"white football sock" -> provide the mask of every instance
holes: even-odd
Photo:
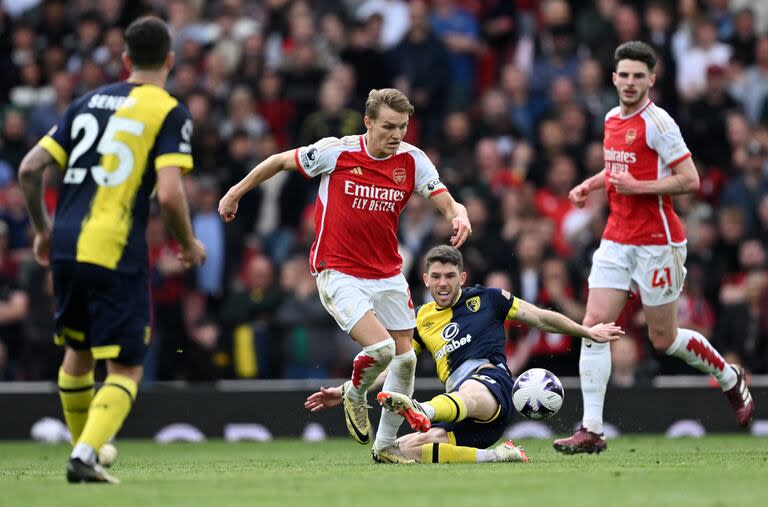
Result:
[[[477,463],[484,462],[494,462],[498,461],[498,456],[493,449],[477,449]]]
[[[733,387],[737,381],[736,373],[704,336],[693,330],[678,328],[676,338],[670,347],[666,350],[666,354],[681,359],[701,372],[708,373],[716,379],[724,392]]]
[[[388,373],[381,391],[396,392],[409,396],[413,396],[415,370],[417,359],[414,351],[410,350],[394,357],[390,363]],[[382,408],[381,416],[374,444],[374,449],[379,450],[394,444],[397,437],[397,432],[403,421],[403,417],[390,412]]]
[[[96,464],[96,453],[94,449],[89,445],[84,443],[77,443],[73,449],[70,458],[79,458],[82,462],[87,464],[92,465]]]
[[[382,341],[363,348],[361,352],[356,356],[353,362],[353,369],[350,387],[348,391],[348,396],[352,399],[358,401],[365,399],[368,390],[380,373],[388,367],[395,354],[395,342],[391,337]]]
[[[604,398],[611,371],[611,352],[609,343],[597,343],[583,337],[580,354],[579,369],[584,410],[582,424],[588,431],[602,434]]]

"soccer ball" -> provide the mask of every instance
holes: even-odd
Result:
[[[111,443],[107,442],[99,449],[98,456],[98,462],[101,466],[106,467],[111,467],[114,463],[117,457],[118,452],[115,446]]]
[[[552,372],[542,368],[532,368],[522,373],[515,381],[512,392],[512,399],[516,410],[526,418],[536,420],[547,419],[558,412],[564,402],[564,392],[561,382]]]

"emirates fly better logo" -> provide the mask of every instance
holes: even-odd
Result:
[[[402,202],[406,199],[406,192],[395,188],[389,188],[372,185],[359,184],[347,179],[344,183],[344,193],[349,196],[353,197],[351,205],[353,209],[357,209],[369,211],[397,212],[396,204]]]

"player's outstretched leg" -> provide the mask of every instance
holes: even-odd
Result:
[[[506,441],[490,449],[480,449],[472,447],[454,445],[449,443],[429,443],[421,446],[421,463],[479,463],[502,462],[528,462],[529,458],[521,447],[516,446],[513,441]]]
[[[387,392],[383,391],[378,394],[377,399],[380,404],[387,410],[403,417],[413,429],[422,433],[428,431],[431,427],[431,421],[424,408],[418,402],[403,394],[392,392]]]
[[[754,403],[746,381],[746,373],[743,367],[732,363],[729,367],[733,368],[737,375],[737,380],[735,385],[724,392],[736,415],[737,421],[740,426],[745,427],[751,422],[754,412]]]
[[[388,394],[378,401],[384,406],[384,408],[394,413],[399,413],[395,409],[401,410],[409,403],[413,404],[412,408],[415,414],[423,414],[428,421],[458,423],[462,421],[468,417],[468,409],[464,400],[460,394],[455,392],[440,394],[426,402],[419,403],[409,397],[403,398],[399,395],[392,397],[395,393],[384,391]],[[418,429],[425,426],[423,420],[419,415],[412,416],[414,422],[408,421],[412,428],[418,431],[426,431]],[[391,411],[388,405],[393,408]],[[399,405],[395,407],[393,405]]]
[[[555,440],[553,446],[557,451],[564,454],[595,453],[599,453],[607,449],[607,443],[602,433],[599,434],[588,430],[582,425],[571,437]]]
[[[394,444],[380,449],[372,448],[371,452],[373,460],[378,463],[405,464],[412,464],[419,463],[414,459],[409,457],[400,449],[399,442],[396,441]]]

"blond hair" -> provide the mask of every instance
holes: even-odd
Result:
[[[399,113],[407,113],[410,117],[414,112],[414,108],[405,94],[398,90],[393,88],[385,88],[383,89],[372,89],[369,93],[365,107],[365,115],[371,119],[376,119],[382,104]]]

